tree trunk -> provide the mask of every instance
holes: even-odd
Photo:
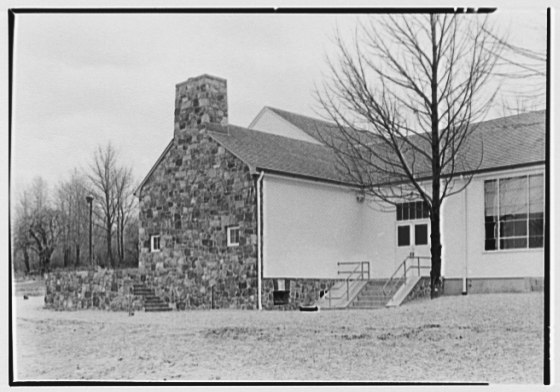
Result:
[[[124,243],[124,213],[121,218],[120,227],[120,234],[119,232],[120,238],[120,262],[122,263],[124,260],[124,248],[125,250]]]
[[[121,238],[120,233],[120,218],[118,214],[117,213],[116,224],[116,242],[117,258],[117,262],[119,262],[123,259],[121,257],[121,253],[120,238]]]
[[[63,259],[63,265],[65,269],[67,267],[69,263],[69,259],[70,249],[66,246],[64,246]]]
[[[431,217],[431,256],[430,287],[430,298],[438,298],[441,293],[441,257],[442,251],[441,238],[439,204],[437,210],[433,207]]]
[[[112,251],[112,236],[111,223],[109,219],[107,219],[106,237],[107,247],[107,255],[111,267],[114,267],[114,263]]]
[[[80,263],[80,246],[81,245],[77,244],[75,246],[76,253],[75,266],[77,267]]]
[[[30,267],[29,254],[27,248],[24,247],[23,249],[24,263],[26,271],[26,275],[30,273]]]
[[[41,274],[44,274],[45,272],[49,272],[50,268],[50,256],[52,252],[52,251],[47,250],[43,250],[40,254]]]
[[[438,43],[436,37],[436,17],[432,14],[430,18],[432,46],[431,104],[431,117],[432,181],[432,202],[430,218],[431,220],[431,248],[432,262],[430,274],[431,279],[430,288],[432,299],[439,297],[439,285],[441,273],[441,254],[440,211],[441,204],[440,193],[440,182],[441,174],[440,151],[439,116],[438,97]]]

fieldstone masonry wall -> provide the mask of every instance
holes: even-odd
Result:
[[[96,270],[76,271],[58,271],[47,274],[46,281],[45,307],[49,309],[62,310],[99,309],[103,310],[126,311],[143,309],[143,298],[132,294],[133,283],[138,280],[138,273],[136,269],[126,270],[111,270],[100,268]]]
[[[140,221],[140,271],[146,274],[147,284],[159,291],[169,291],[171,286],[179,287],[188,307],[209,308],[213,300],[220,307],[235,307],[246,308],[256,305],[257,268],[256,263],[257,250],[255,181],[246,165],[231,154],[205,133],[204,122],[225,122],[227,114],[227,94],[225,80],[204,75],[177,85],[175,116],[175,133],[173,143],[139,193]],[[227,228],[231,226],[239,226],[239,246],[227,246]],[[160,236],[161,251],[150,252],[151,236]]]
[[[290,290],[289,299],[289,303],[284,305],[274,305],[273,297],[274,285],[275,279],[268,278],[263,280],[263,295],[262,299],[263,309],[272,310],[293,310],[298,309],[300,305],[307,304],[312,304],[320,298],[321,293],[333,286],[336,280],[318,279],[292,279],[286,278],[285,281],[289,281],[288,285]]]

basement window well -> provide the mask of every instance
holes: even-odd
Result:
[[[240,231],[239,226],[233,226],[227,228],[227,246],[231,247],[240,245],[239,244],[239,235]]]
[[[274,279],[273,302],[274,305],[285,305],[289,303],[290,287],[290,281],[285,279]]]
[[[155,236],[151,236],[151,242],[150,240],[151,246],[151,252],[159,252],[161,248],[160,245],[160,236],[158,235],[153,235]]]

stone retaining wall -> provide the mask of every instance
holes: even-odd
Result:
[[[143,308],[143,298],[132,294],[133,283],[138,279],[136,270],[112,270],[99,268],[98,270],[75,271],[57,271],[46,274],[45,285],[46,283],[45,307],[49,309],[62,310],[97,309],[119,311],[139,310]]]

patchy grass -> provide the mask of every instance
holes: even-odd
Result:
[[[12,288],[13,295],[18,296],[44,296],[46,291],[44,278],[40,277],[34,277],[32,278],[25,278],[19,279],[14,281]]]
[[[306,312],[254,311],[200,311],[160,313],[139,312],[131,318],[127,314],[96,311],[58,312],[42,309],[42,298],[36,297],[24,302],[21,298],[13,299],[16,310],[16,360],[15,375],[18,380],[330,380],[415,381],[454,381],[504,383],[543,383],[543,340],[544,306],[542,293],[456,296],[417,302],[395,309]]]

